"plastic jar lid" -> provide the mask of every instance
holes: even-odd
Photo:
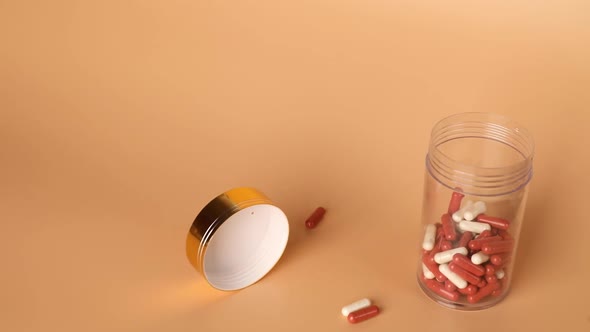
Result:
[[[218,196],[206,205],[197,216],[190,229],[187,237],[186,248],[189,261],[205,278],[210,285],[215,288],[228,291],[244,288],[253,284],[266,275],[280,259],[288,241],[289,227],[286,215],[263,194],[253,188],[235,188]]]

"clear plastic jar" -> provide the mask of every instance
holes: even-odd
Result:
[[[422,217],[424,232],[420,240],[420,256],[417,275],[419,284],[428,297],[445,306],[463,310],[475,310],[487,308],[501,301],[509,291],[515,256],[523,218],[529,183],[531,179],[534,148],[532,137],[523,127],[503,116],[487,113],[464,113],[447,117],[433,127],[427,156]]]

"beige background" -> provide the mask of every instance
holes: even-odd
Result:
[[[0,331],[491,331],[523,329],[538,331],[590,331],[590,223],[588,219],[590,87],[590,1],[331,1],[327,0],[281,1],[19,1],[0,1],[0,220],[1,226]],[[496,308],[476,313],[455,312],[436,305],[421,294],[414,278],[425,151],[431,126],[445,115],[465,111],[492,111],[508,115],[528,126],[537,141],[536,165],[511,295]],[[233,294],[211,290],[184,257],[184,237],[195,215],[208,200],[227,189],[245,184],[263,190],[284,209],[291,221],[291,237],[283,259],[269,275],[256,285]],[[384,309],[379,317],[352,327],[339,315],[340,306],[367,295]],[[306,216],[319,204],[329,209],[321,226],[309,233],[302,224]]]

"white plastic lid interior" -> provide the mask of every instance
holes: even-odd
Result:
[[[286,246],[288,240],[289,228],[287,218],[281,209],[275,206],[266,204],[260,204],[240,210],[225,221],[216,231],[209,242],[204,259],[203,267],[205,276],[210,284],[214,287],[223,290],[234,290],[246,287],[254,283],[266,275],[279,260]]]

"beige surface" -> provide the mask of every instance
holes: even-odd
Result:
[[[0,4],[0,218],[1,226],[0,331],[374,331],[498,331],[498,325],[508,330],[590,331],[590,258],[588,207],[590,156],[588,152],[590,109],[590,1],[511,1],[507,4],[485,1],[432,2],[398,1],[77,1],[5,1]],[[496,308],[476,313],[455,312],[438,306],[421,294],[414,279],[424,159],[430,127],[440,118],[452,113],[473,110],[499,112],[526,124],[537,140],[536,166],[511,295]],[[258,187],[276,201],[290,217],[292,234],[286,253],[275,269],[259,283],[235,294],[211,290],[183,256],[186,231],[199,209],[212,197],[229,188],[243,185]],[[342,305],[368,295],[384,309],[379,317],[352,327],[338,314]],[[324,222],[311,233],[303,227],[304,218],[319,204],[329,209]]]

